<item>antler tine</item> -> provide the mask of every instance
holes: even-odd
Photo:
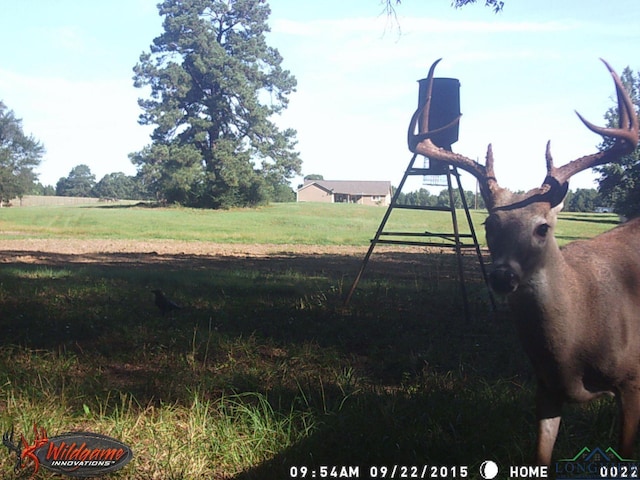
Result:
[[[607,128],[594,125],[577,112],[576,113],[585,126],[590,130],[604,137],[610,137],[616,140],[609,149],[576,159],[558,168],[554,167],[547,152],[547,161],[548,175],[554,179],[561,185],[567,182],[570,177],[583,170],[614,161],[631,152],[637,147],[639,139],[639,128],[638,119],[631,99],[618,75],[606,61],[601,59],[613,78],[616,89],[618,101],[619,119],[618,128]]]
[[[429,130],[429,115],[435,67],[442,59],[438,59],[431,65],[427,79],[426,101],[424,106],[417,109],[413,115],[409,125],[407,137],[409,149],[413,152],[426,156],[430,159],[444,162],[460,168],[470,173],[479,180],[483,196],[487,205],[493,205],[492,194],[498,187],[493,171],[493,156],[490,144],[487,153],[486,166],[464,156],[436,146],[431,140],[433,136],[453,126],[460,121],[460,115],[447,125],[434,130]],[[419,132],[415,134],[415,129],[419,122]]]
[[[412,117],[408,131],[408,144],[411,151],[415,150],[416,145],[422,141],[450,128],[459,122],[461,115],[460,115],[448,124],[435,130],[429,130],[429,114],[431,106],[432,91],[433,85],[433,77],[436,66],[442,59],[440,58],[431,65],[427,78],[426,100],[424,106],[416,110]],[[419,134],[414,134],[415,128],[419,122]]]
[[[547,172],[552,172],[554,169],[553,160],[550,149],[550,140],[549,140],[546,145],[545,159],[546,159]]]
[[[421,110],[419,126],[419,133],[425,132],[429,132],[429,115],[431,104],[432,93],[433,87],[433,80],[435,69],[438,64],[443,58],[439,58],[431,66],[428,73],[428,77],[425,106]]]

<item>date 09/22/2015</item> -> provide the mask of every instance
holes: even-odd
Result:
[[[397,465],[384,466],[384,465],[364,467],[356,466],[339,466],[319,466],[315,467],[299,466],[291,466],[289,470],[289,478],[294,479],[312,479],[316,478],[320,479],[324,478],[347,479],[363,478],[382,479],[463,479],[468,478],[468,466],[446,466],[424,465],[419,466]]]

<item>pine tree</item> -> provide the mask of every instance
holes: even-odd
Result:
[[[282,58],[277,50],[267,45],[265,35],[269,30],[267,22],[270,10],[264,0],[165,0],[158,6],[160,15],[164,17],[164,33],[154,39],[150,52],[142,54],[134,70],[134,86],[150,88],[150,97],[138,101],[144,113],[139,117],[142,125],[155,125],[150,146],[129,156],[159,197],[167,201],[205,207],[223,207],[253,205],[265,202],[272,191],[300,171],[301,162],[295,148],[295,130],[279,130],[272,118],[288,106],[288,96],[295,91],[296,79],[281,67]]]

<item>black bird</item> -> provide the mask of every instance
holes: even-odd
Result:
[[[178,310],[182,308],[171,300],[167,298],[161,290],[157,289],[152,291],[155,295],[155,305],[159,308],[163,315],[171,312],[174,310]]]

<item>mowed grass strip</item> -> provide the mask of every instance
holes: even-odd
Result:
[[[256,209],[237,209],[221,211],[178,208],[153,208],[127,205],[11,208],[0,210],[0,234],[5,238],[98,238],[103,239],[196,241],[221,243],[329,245],[367,245],[375,233],[385,212],[386,208],[345,204],[290,203],[271,205]],[[451,233],[451,216],[445,212],[410,211],[395,209],[384,231]],[[617,223],[616,215],[598,214],[577,214],[568,212],[560,215],[557,236],[561,244],[577,239],[590,237],[607,230]],[[487,215],[485,211],[472,211],[472,218],[480,240],[484,242],[483,222]],[[457,212],[461,233],[468,233],[469,229],[462,212]]]
[[[294,204],[276,204],[256,209],[237,209],[221,211],[180,208],[109,207],[34,207],[0,212],[0,230],[7,231],[12,237],[50,237],[131,239],[148,240],[169,239],[183,241],[199,241],[223,243],[258,243],[324,245],[361,245],[367,243],[384,213],[384,209],[350,205]],[[406,212],[400,212],[400,218],[407,222]]]

